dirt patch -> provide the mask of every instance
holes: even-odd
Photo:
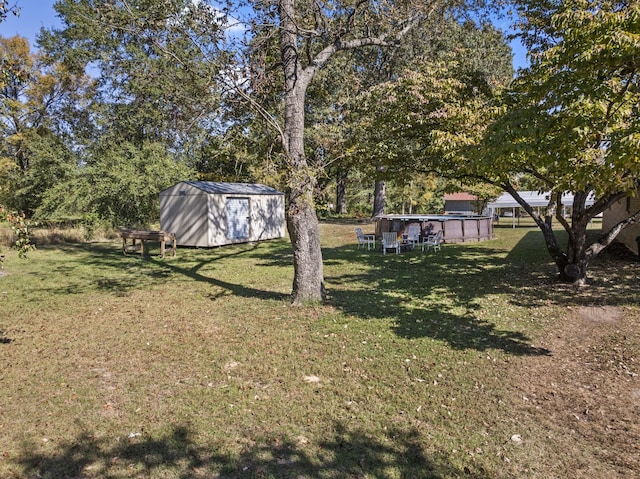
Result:
[[[585,307],[577,308],[576,312],[580,319],[588,322],[603,323],[615,322],[620,320],[621,315],[619,308],[611,306],[587,306]]]
[[[536,432],[537,447],[542,451],[554,450],[554,458],[563,458],[563,465],[549,464],[550,458],[541,454],[540,461],[553,468],[565,468],[565,473],[558,472],[558,477],[586,478],[591,477],[625,478],[635,477],[640,469],[640,423],[637,418],[640,401],[640,311],[636,308],[605,306],[568,307],[566,317],[557,320],[558,327],[553,329],[553,334],[543,339],[544,346],[551,350],[551,356],[527,357],[515,371],[514,384],[518,389],[517,396],[523,398],[527,427]]]

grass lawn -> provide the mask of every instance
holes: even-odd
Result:
[[[554,282],[554,269],[536,228],[497,227],[495,241],[444,245],[440,252],[390,254],[356,249],[354,222],[322,223],[325,278],[330,296],[326,304],[295,308],[288,303],[293,273],[290,244],[284,240],[211,249],[178,248],[177,257],[158,258],[158,247],[147,257],[122,255],[119,241],[39,246],[26,262],[4,246],[6,260],[0,286],[0,478],[406,478],[631,478],[640,472],[640,303],[639,264],[634,257],[608,253],[591,265],[592,284],[579,290]]]

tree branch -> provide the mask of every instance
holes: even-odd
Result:
[[[599,241],[591,245],[586,251],[586,258],[590,259],[594,257],[598,254],[605,248],[611,244],[620,233],[623,230],[628,226],[640,222],[640,210],[633,215],[621,221],[612,227],[608,232],[603,235]]]

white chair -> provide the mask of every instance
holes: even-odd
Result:
[[[442,240],[443,235],[443,231],[439,230],[437,233],[428,235],[423,239],[422,246],[422,251],[424,251],[426,245],[426,250],[428,251],[430,247],[433,247],[434,251],[439,251],[441,248],[440,244]]]
[[[409,244],[412,250],[420,243],[420,233],[421,229],[419,224],[413,223],[408,226],[406,234],[406,243]]]
[[[387,255],[386,254],[387,249],[396,251],[396,254],[400,253],[400,242],[396,232],[382,232],[382,241],[383,255]]]
[[[369,251],[372,246],[375,250],[375,234],[364,234],[361,228],[359,227],[355,229],[358,241],[358,248],[366,246]]]

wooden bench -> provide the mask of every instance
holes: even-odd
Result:
[[[131,251],[135,251],[139,249],[141,254],[144,255],[145,249],[145,241],[150,241],[159,242],[161,247],[161,257],[165,257],[165,244],[170,241],[172,256],[176,256],[176,235],[173,233],[163,231],[141,230],[126,229],[122,228],[120,232],[123,242],[122,250],[125,255]],[[137,240],[141,241],[139,247],[136,243]],[[132,240],[132,244],[128,245],[128,240]]]

